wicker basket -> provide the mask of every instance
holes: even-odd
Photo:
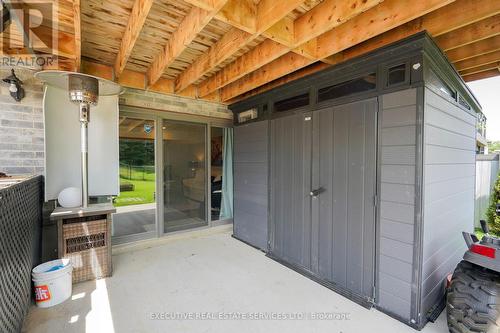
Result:
[[[72,279],[73,283],[109,276],[111,272],[110,256],[109,255],[108,232],[106,218],[93,221],[63,224],[62,228],[63,246],[63,258],[67,258],[71,260],[73,267],[73,275]]]

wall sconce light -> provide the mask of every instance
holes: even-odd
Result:
[[[23,82],[15,75],[14,69],[11,70],[11,75],[3,79],[4,82],[9,83],[9,88],[10,94],[15,100],[19,102],[20,101],[25,97],[25,93],[23,88],[22,87]]]

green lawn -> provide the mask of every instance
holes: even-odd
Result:
[[[121,191],[119,195],[115,198],[114,203],[116,207],[123,206],[152,203],[155,202],[154,194],[155,190],[155,176],[154,172],[150,172],[143,170],[139,170],[132,168],[130,169],[126,167],[120,167],[120,184],[131,184],[135,187],[133,191]]]

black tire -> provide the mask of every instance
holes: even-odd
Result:
[[[500,333],[500,274],[491,270],[475,265],[466,261],[461,261],[457,266],[454,272],[447,294],[447,318],[449,331],[453,333],[485,332],[490,333]]]

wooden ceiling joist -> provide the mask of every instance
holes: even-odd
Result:
[[[148,15],[153,3],[153,0],[135,0],[127,25],[125,32],[122,39],[119,51],[116,58],[114,66],[115,76],[118,78],[124,70],[133,48]]]
[[[465,76],[482,72],[493,69],[497,69],[500,68],[500,61],[498,62],[496,62],[483,65],[476,67],[470,68],[466,70],[460,72],[459,71],[460,75]]]
[[[500,35],[500,14],[485,19],[478,22],[475,22],[466,26],[450,32],[445,35],[443,35],[436,37],[436,41],[444,52],[452,49],[468,45],[471,43],[486,39],[492,37]]]
[[[318,57],[325,58],[342,51],[366,40],[372,37],[383,33],[398,26],[447,4],[453,1],[432,0],[418,1],[409,3],[398,0],[386,0],[377,6],[354,17],[350,20],[323,34],[318,37],[317,53]],[[280,65],[280,62],[287,62],[286,57],[273,62],[277,68],[286,68],[287,70],[282,72],[274,71],[275,76],[271,76],[266,71],[260,69],[253,73],[251,77],[246,77],[223,87],[221,92],[222,100],[226,101],[257,87],[287,74],[294,70],[289,71],[289,67]],[[266,81],[258,77],[264,76],[270,79]],[[242,84],[240,81],[254,81]],[[297,70],[304,67],[305,66],[295,68]],[[200,89],[205,85],[202,82]]]
[[[500,69],[491,69],[489,70],[469,75],[462,76],[465,82],[469,82],[494,77],[500,75]]]
[[[200,31],[204,29],[205,27],[215,15],[223,6],[227,0],[213,0],[210,2],[214,4],[213,10],[208,11],[197,7],[193,7],[179,25],[166,44],[163,48],[162,52],[156,56],[153,62],[148,69],[147,73],[148,81],[148,85],[152,85],[156,83],[163,74],[164,70],[172,64],[194,39]]]
[[[291,51],[278,59],[263,66],[256,71],[251,73],[243,80],[238,80],[232,83],[225,88],[221,90],[221,100],[226,101],[233,97],[232,92],[235,91],[247,91],[252,89],[257,86],[270,82],[278,76],[282,76],[309,65],[313,63],[314,61],[292,52]]]
[[[412,35],[421,31],[427,30],[433,36],[442,36],[445,40],[447,33],[474,23],[500,14],[500,1],[482,1],[479,7],[477,0],[458,0],[442,7],[423,16],[401,25],[396,28],[374,37],[362,43],[356,44],[356,38],[353,36],[353,46],[335,54],[336,60],[334,63],[347,60],[374,50]],[[221,93],[224,97],[234,96],[229,98],[233,102],[241,98],[235,98],[243,92],[231,87],[232,93]],[[279,85],[282,80],[277,80],[271,84],[267,85],[261,89],[256,89],[255,93],[261,92],[270,89]],[[303,70],[299,70],[295,77],[295,79],[311,74],[315,71],[308,68]],[[353,27],[351,21],[347,21],[347,26],[350,26],[353,31],[364,29],[359,21],[360,26]],[[210,80],[200,83],[200,93],[204,87]],[[373,9],[389,4],[389,0],[388,0]],[[363,15],[367,16],[370,12],[369,10],[361,15],[357,16],[356,20]],[[316,67],[318,71],[326,67],[322,65]],[[275,80],[286,74],[280,75],[277,72]],[[344,31],[343,29],[333,29],[339,32]],[[392,13],[397,17],[398,13]],[[448,17],[447,13],[452,13]],[[228,89],[223,87],[221,90]],[[339,26],[341,28],[346,24]],[[258,87],[254,85],[254,89]]]
[[[269,26],[271,30],[276,29],[276,25],[282,29],[282,33],[278,40],[283,40],[288,44],[280,48],[274,43],[260,44],[250,52],[266,54],[271,53],[267,49],[271,46],[275,51],[279,50],[273,57],[267,58],[262,56],[258,57],[253,57],[257,62],[240,61],[236,60],[234,63],[238,62],[238,67],[230,64],[214,75],[200,84],[199,89],[200,96],[206,96],[217,89],[227,85],[258,68],[264,66],[290,50],[311,60],[317,60],[316,52],[317,46],[316,42],[314,38],[324,32],[326,28],[330,29],[333,27],[341,25],[347,20],[361,14],[370,8],[376,7],[380,2],[380,0],[374,0],[360,1],[356,0],[344,1],[343,6],[338,6],[338,1],[331,0],[326,0],[306,13],[308,19],[307,22],[301,20],[299,25],[295,24],[299,18],[293,22],[293,28],[291,32],[282,27],[292,23],[285,21],[284,25],[279,22]],[[324,15],[324,10],[332,10],[330,15]],[[296,41],[294,36],[299,36],[300,40]],[[296,31],[303,29],[308,33]],[[280,68],[287,68],[287,66],[280,66]],[[308,38],[304,37],[306,35],[310,36]],[[236,67],[238,71],[233,70]],[[313,48],[309,48],[312,44]]]
[[[254,12],[253,17],[258,18],[254,24],[255,28],[252,34],[235,28],[230,29],[227,33],[204,54],[200,57],[183,72],[177,77],[176,82],[175,90],[179,92],[183,90],[214,68],[218,66],[251,42],[263,32],[282,19],[303,2],[305,0],[291,0],[285,1],[263,0],[252,10],[247,9],[255,2],[251,0],[249,5],[248,1],[233,0],[227,3],[221,11],[232,13],[231,20],[246,15],[247,12]],[[236,7],[235,2],[240,4],[242,7]],[[237,14],[240,10],[244,12],[240,14]]]
[[[296,46],[300,45],[312,39],[321,35],[348,21],[359,14],[364,12],[374,7],[382,2],[382,0],[361,0],[349,1],[327,0],[319,4],[311,10],[295,20],[294,25],[294,41]],[[355,32],[351,30],[351,35]],[[369,23],[370,21],[364,22]]]
[[[378,6],[329,31],[318,37],[318,56],[324,58],[337,53],[397,27],[446,5],[453,2],[453,0],[426,0],[409,2],[397,0],[386,0]]]
[[[451,50],[446,53],[449,60],[454,63],[460,61],[485,54],[500,50],[500,35],[486,39],[457,48]]]
[[[468,69],[488,64],[495,63],[499,61],[500,61],[500,51],[496,51],[494,52],[488,53],[486,54],[471,58],[458,62],[454,64],[456,69],[459,71],[464,71]]]
[[[74,26],[74,45],[75,69],[76,71],[80,71],[81,63],[81,5],[80,0],[73,0],[73,4]]]

